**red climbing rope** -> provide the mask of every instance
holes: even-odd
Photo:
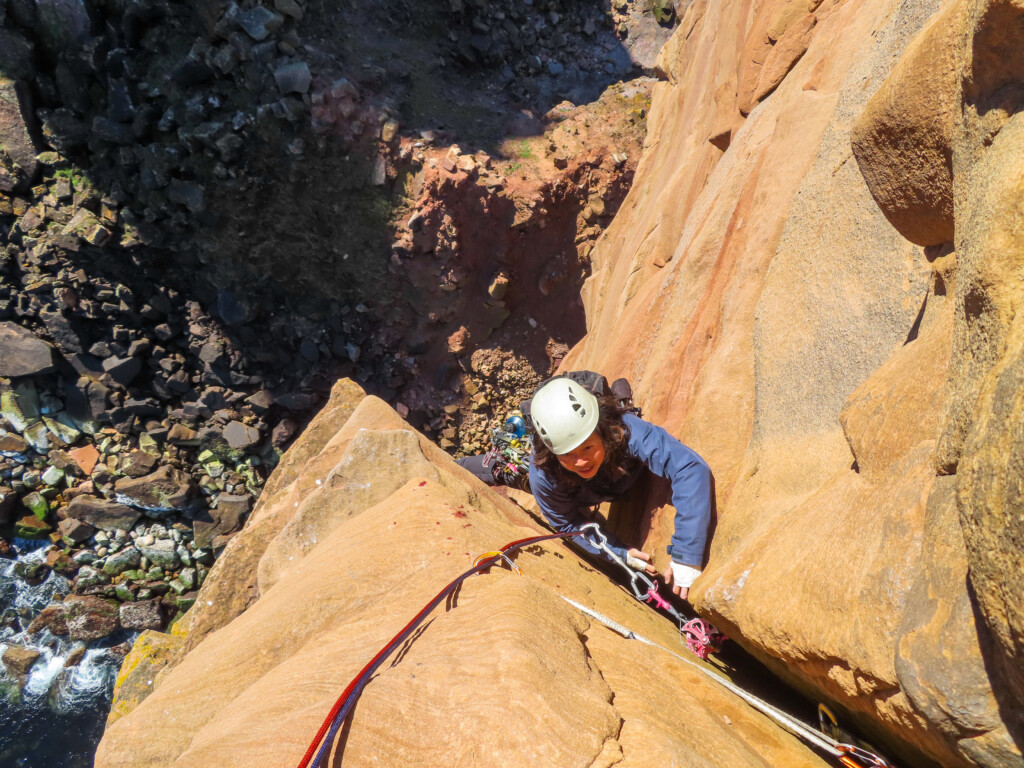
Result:
[[[521,539],[507,544],[487,559],[480,561],[446,586],[383,648],[373,658],[347,686],[317,732],[298,768],[320,768],[328,754],[332,743],[360,693],[372,674],[386,659],[412,632],[433,609],[466,579],[495,565],[508,554],[529,545],[547,540],[567,538],[583,534],[582,530],[573,532],[550,534]]]

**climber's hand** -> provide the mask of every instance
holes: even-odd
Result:
[[[684,600],[688,600],[689,589],[700,574],[701,570],[694,567],[672,561],[670,569],[664,574],[665,582],[672,587],[672,592]]]
[[[635,548],[630,548],[627,553],[627,564],[635,570],[643,570],[649,575],[653,576],[657,575],[657,571],[654,565],[650,561],[650,555],[643,551]]]

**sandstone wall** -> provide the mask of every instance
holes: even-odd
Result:
[[[620,214],[594,250],[595,273],[584,288],[589,333],[563,364],[630,377],[647,416],[668,428],[707,458],[715,474],[717,528],[706,573],[691,593],[696,606],[784,676],[836,707],[892,753],[911,764],[1020,766],[1022,761],[1021,476],[1021,224],[1020,103],[1024,7],[1015,2],[903,0],[716,3],[696,1],[660,57],[665,79],[655,90],[644,157]],[[665,565],[672,511],[660,510],[636,533]]]
[[[375,397],[357,398],[352,385],[339,384],[320,418],[290,450],[249,526],[232,540],[205,584],[184,639],[148,637],[124,663],[113,714],[96,757],[96,768],[151,766],[295,766],[346,683],[447,583],[471,565],[475,555],[543,530],[525,511],[485,488]],[[468,580],[376,674],[360,698],[341,738],[345,766],[530,765],[575,766],[727,766],[824,768],[827,762],[689,665],[649,645],[625,639],[589,619],[560,598],[569,596],[677,652],[682,648],[672,625],[555,542],[526,549],[515,558],[523,577],[503,568]],[[230,598],[231,587],[245,595],[255,587],[260,598],[247,606]],[[163,656],[176,645],[189,651],[158,672]],[[258,588],[239,578],[258,562]]]

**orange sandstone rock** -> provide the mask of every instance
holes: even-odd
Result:
[[[98,768],[124,766],[295,765],[348,680],[448,582],[471,565],[476,554],[541,531],[524,511],[489,490],[407,426],[380,400],[367,397],[323,448],[317,460],[348,487],[314,482],[324,477],[308,463],[294,483],[314,483],[297,509],[294,495],[277,493],[261,511],[289,519],[262,559],[273,564],[273,581],[246,610],[215,630],[154,679],[153,692],[128,713],[115,701],[120,717],[109,725],[95,758]],[[515,558],[522,577],[502,567],[467,581],[447,604],[438,608],[389,664],[383,665],[358,700],[341,742],[346,765],[461,766],[516,763],[565,766],[662,765],[681,760],[701,765],[824,768],[824,761],[765,717],[667,653],[617,635],[570,606],[562,596],[590,606],[667,647],[681,649],[676,628],[554,541],[527,548]],[[198,604],[225,590],[218,579],[232,580],[232,571],[214,569],[200,593]],[[298,543],[291,535],[302,531],[311,537]],[[368,480],[378,489],[358,487]]]

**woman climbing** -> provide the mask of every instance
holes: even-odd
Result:
[[[674,534],[670,548],[671,568],[664,576],[674,593],[687,600],[690,587],[701,572],[710,518],[711,472],[701,457],[665,431],[631,413],[621,398],[604,393],[607,388],[600,385],[597,397],[571,376],[551,379],[538,389],[529,405],[529,417],[535,430],[534,449],[529,462],[529,487],[547,521],[558,532],[575,531],[590,522],[585,515],[592,506],[621,497],[632,488],[648,471],[671,482],[673,504],[676,510]],[[626,546],[607,533],[610,548],[632,567],[656,574],[648,553]],[[459,462],[490,484],[496,484],[482,457],[469,457]],[[606,557],[601,550],[581,536],[575,542],[594,557]]]

